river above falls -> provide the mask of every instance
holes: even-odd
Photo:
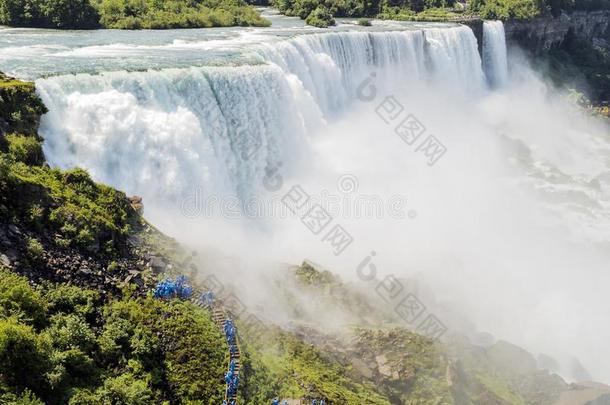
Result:
[[[0,71],[19,78],[30,80],[56,75],[125,70],[130,71],[207,66],[225,66],[264,63],[259,54],[250,51],[258,44],[272,42],[299,35],[329,32],[360,31],[374,32],[446,27],[454,24],[383,21],[374,21],[371,27],[358,26],[355,19],[337,19],[337,26],[326,29],[322,29],[306,26],[302,19],[283,16],[270,9],[263,9],[263,15],[271,21],[272,25],[266,28],[238,27],[198,29],[151,30],[102,30],[84,31],[14,28],[0,27]]]

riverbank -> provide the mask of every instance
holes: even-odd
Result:
[[[144,0],[136,3],[125,0],[75,0],[68,5],[63,1],[45,2],[41,0],[0,0],[0,25],[15,27],[68,29],[156,29],[201,28],[241,26],[268,26],[270,22],[261,16],[260,12],[243,0],[209,0],[193,2],[178,0],[163,2]]]

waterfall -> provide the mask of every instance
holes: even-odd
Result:
[[[429,81],[467,92],[478,92],[485,84],[475,36],[465,25],[451,28],[378,32],[333,32],[299,35],[283,40],[260,44],[253,51],[259,64],[133,72],[108,72],[97,75],[83,74],[44,78],[37,81],[39,93],[50,111],[42,120],[41,133],[45,139],[45,153],[50,162],[61,167],[85,166],[98,179],[131,193],[177,195],[189,187],[200,186],[208,190],[245,197],[269,167],[287,161],[311,132],[338,116],[357,100],[354,94],[362,80],[373,72],[378,75],[378,88],[396,92],[400,85],[410,90],[409,84]]]
[[[493,87],[499,87],[503,85],[507,82],[508,74],[507,55],[504,26],[501,21],[485,21],[483,28],[483,66],[489,85]]]

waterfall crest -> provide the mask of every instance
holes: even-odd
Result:
[[[137,72],[109,72],[98,75],[80,74],[53,77],[37,80],[37,88],[50,111],[43,119],[41,131],[46,140],[45,152],[50,162],[61,167],[86,166],[96,178],[132,193],[146,194],[145,186],[154,183],[167,194],[178,193],[195,184],[221,192],[230,192],[242,197],[252,191],[250,186],[263,176],[265,169],[286,160],[311,130],[325,124],[357,102],[356,91],[362,80],[373,72],[377,74],[379,87],[395,92],[398,85],[429,81],[446,84],[462,91],[479,92],[484,86],[484,76],[475,38],[471,30],[463,25],[449,28],[379,32],[333,32],[295,36],[286,40],[260,44],[253,51],[260,64],[236,66],[204,67]]]

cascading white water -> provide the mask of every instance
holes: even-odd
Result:
[[[499,87],[505,84],[508,78],[508,72],[507,53],[504,26],[501,21],[485,21],[483,25],[483,44],[482,53],[484,70],[489,84],[493,87]]]
[[[282,72],[274,65],[226,69],[212,68],[153,71],[141,73],[114,72],[93,76],[89,75],[63,76],[39,81],[39,91],[50,111],[45,117],[41,132],[46,139],[45,148],[50,162],[65,167],[85,164],[97,178],[129,191],[152,194],[172,196],[196,184],[219,193],[224,191],[243,196],[245,185],[260,177],[267,162],[276,162],[281,150],[292,139],[283,135],[288,133],[298,137],[303,133],[292,95]]]
[[[506,50],[501,23],[485,23],[484,71],[474,35],[467,27],[428,27],[423,30],[326,31],[279,40],[248,32],[212,40],[183,40],[183,32],[166,33],[166,43],[148,44],[149,36],[117,40],[114,32],[103,32],[103,47],[81,40],[75,50],[70,45],[35,66],[50,67],[50,77],[37,80],[37,87],[50,112],[44,116],[41,129],[49,162],[62,167],[84,166],[99,180],[144,197],[147,218],[166,232],[203,251],[208,268],[246,286],[240,292],[263,295],[264,304],[274,295],[264,281],[256,283],[258,259],[294,264],[306,257],[352,280],[357,264],[374,249],[379,275],[415,276],[430,284],[440,305],[425,303],[454,330],[468,333],[483,329],[535,352],[549,353],[568,365],[570,356],[578,356],[596,377],[610,381],[608,338],[607,272],[610,200],[610,149],[605,128],[569,115],[572,110],[528,68],[513,70],[520,78],[495,91],[485,91],[486,81],[494,87],[507,83]],[[262,220],[187,216],[177,203],[198,186],[208,195],[250,196],[267,169],[281,164],[285,185],[276,193],[259,193],[264,197],[281,196],[295,183],[312,192],[336,189],[336,178],[347,173],[356,176],[358,193],[339,192],[337,198],[406,195],[408,209],[414,208],[416,218],[364,220],[346,216],[334,218],[355,237],[350,252],[338,258],[299,221],[266,214]],[[386,96],[400,97],[405,115],[412,112],[448,149],[440,163],[430,168],[416,145],[407,145],[394,132],[396,122],[386,123],[375,109]],[[375,72],[376,100],[368,103],[355,97],[362,80]],[[160,67],[156,70],[105,72],[109,66],[136,69]],[[28,63],[10,60],[13,71],[28,71]],[[68,58],[70,68],[91,74],[68,75],[62,58]],[[214,257],[215,249],[231,257],[229,266]],[[169,62],[186,49],[188,59]]]
[[[428,80],[443,83],[462,91],[480,91],[484,80],[475,37],[469,28],[461,26],[452,28],[406,31],[374,32],[344,32],[297,36],[288,40],[261,44],[255,51],[261,61],[260,65],[192,68],[139,72],[112,72],[95,75],[84,74],[52,77],[38,80],[37,87],[50,112],[42,119],[41,132],[46,140],[45,152],[50,162],[61,167],[86,166],[96,178],[132,193],[152,195],[151,184],[160,193],[170,197],[196,185],[218,193],[233,193],[242,198],[253,192],[252,184],[262,177],[266,168],[286,160],[305,135],[347,109],[356,100],[355,93],[362,80],[374,71],[380,79],[377,86],[390,90]]]

